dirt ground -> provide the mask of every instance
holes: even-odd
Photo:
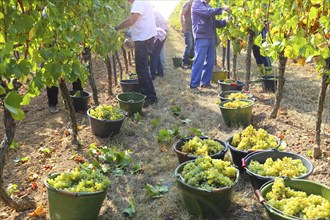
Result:
[[[189,91],[190,70],[175,69],[172,64],[172,57],[181,56],[184,47],[182,37],[178,33],[171,31],[165,45],[166,61],[166,72],[165,77],[159,77],[154,80],[159,102],[143,110],[142,121],[137,122],[130,118],[126,119],[120,132],[113,137],[103,139],[94,136],[91,132],[87,116],[83,113],[76,113],[80,127],[79,138],[83,144],[82,148],[78,149],[71,144],[68,134],[70,123],[68,114],[65,110],[61,96],[59,103],[60,113],[52,114],[48,111],[47,100],[45,91],[38,97],[32,100],[31,104],[23,109],[26,115],[24,120],[18,123],[15,139],[20,145],[14,150],[10,150],[7,157],[4,175],[5,186],[11,183],[18,185],[22,195],[27,194],[34,198],[38,206],[42,204],[48,212],[46,189],[42,183],[49,173],[61,172],[76,167],[79,163],[76,156],[81,156],[85,161],[89,161],[90,157],[87,153],[90,144],[94,143],[98,146],[114,146],[122,150],[130,150],[134,164],[140,164],[144,172],[136,174],[126,173],[122,176],[109,175],[112,183],[100,213],[99,219],[129,219],[122,212],[128,205],[128,201],[133,198],[136,202],[136,219],[190,219],[189,214],[185,209],[173,175],[175,169],[178,165],[178,161],[171,144],[165,146],[156,142],[156,136],[161,129],[171,129],[177,126],[183,134],[189,134],[189,128],[198,128],[210,137],[219,139],[224,141],[242,128],[230,128],[226,127],[222,118],[218,104],[219,89],[217,84],[212,84],[212,89],[203,89],[202,94],[194,94]],[[262,127],[272,134],[284,137],[287,146],[285,150],[308,157],[308,150],[312,149],[314,145],[316,106],[320,81],[315,75],[312,64],[300,67],[290,61],[286,73],[286,80],[283,99],[281,105],[281,110],[276,120],[268,118],[274,102],[274,94],[263,92],[260,84],[252,84],[250,90],[256,99],[253,109],[252,124],[257,128]],[[233,201],[225,219],[265,219],[266,215],[264,209],[254,197],[254,193],[247,177],[242,174],[233,196]],[[322,147],[325,153],[323,157],[317,160],[309,157],[314,166],[313,174],[308,178],[330,186],[330,173],[329,169],[330,153],[330,93],[328,89],[324,112],[321,136],[322,140]],[[99,92],[99,98],[101,103],[118,105],[115,96],[122,91],[118,85],[114,90],[114,95],[108,96],[107,91],[107,84],[105,66],[101,60],[93,61],[95,79]],[[28,217],[33,210],[18,212],[7,206],[0,199],[0,219],[48,219],[48,214],[37,217]],[[169,187],[169,191],[162,198],[156,199],[149,198],[143,188],[147,183],[153,184],[161,183]],[[244,81],[244,53],[239,56],[238,69],[238,76]],[[175,106],[181,107],[181,112],[179,116],[174,116],[171,109]],[[46,156],[38,150],[42,147],[51,149],[51,154]],[[159,116],[160,124],[154,127],[151,122]],[[26,163],[16,161],[25,157],[31,158]],[[256,67],[253,62],[253,77],[256,77]],[[4,129],[1,124],[0,136],[3,136]],[[86,85],[85,90],[90,92],[90,87]],[[4,115],[0,112],[1,121]],[[231,156],[229,150],[226,156]]]

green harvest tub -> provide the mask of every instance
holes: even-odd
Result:
[[[97,219],[100,210],[106,195],[107,191],[89,192],[76,193],[72,193],[67,191],[55,189],[48,184],[46,180],[48,178],[56,178],[57,174],[52,174],[43,181],[47,188],[48,202],[49,210],[49,214],[50,220],[92,220]]]
[[[118,100],[120,108],[128,113],[129,115],[133,115],[135,113],[140,112],[138,113],[142,112],[142,108],[144,103],[145,97],[146,96],[140,93],[130,92],[125,92],[117,95],[116,98]]]
[[[172,57],[173,65],[175,68],[181,67],[182,63],[182,58],[180,57],[174,57],[173,59]]]
[[[250,100],[240,100],[249,104],[248,106],[241,108],[232,109],[226,108],[224,106],[227,102],[231,102],[233,100],[229,100],[227,101],[221,102],[219,105],[222,116],[226,126],[230,127],[237,126],[237,127],[241,125],[241,126],[245,127],[251,124],[252,113],[252,109],[254,104],[254,101]]]
[[[185,162],[181,164],[176,168],[175,173],[176,180],[178,187],[181,192],[184,204],[190,214],[196,218],[201,219],[207,218],[214,219],[224,219],[224,215],[229,208],[231,204],[234,187],[237,183],[239,179],[239,172],[237,171],[236,179],[234,183],[230,186],[216,189],[212,190],[207,190],[191,186],[185,183],[180,174],[183,170],[184,166],[188,163],[194,162],[194,160],[190,160]]]
[[[212,82],[216,84],[217,84],[219,80],[224,80],[228,78],[228,71],[226,70],[214,70],[212,73],[211,83]]]
[[[306,192],[309,196],[309,194],[319,195],[328,200],[330,200],[330,189],[328,186],[315,182],[309,180],[301,179],[284,179],[285,185],[287,187],[289,187],[295,190],[302,191]],[[260,191],[256,189],[256,194],[258,198],[260,203],[264,206],[268,215],[271,220],[304,220],[301,218],[296,217],[292,216],[289,216],[274,208],[267,204],[267,201],[263,198],[265,198],[267,193],[272,190],[272,186],[274,182],[274,180],[273,180],[266,183],[261,187]]]

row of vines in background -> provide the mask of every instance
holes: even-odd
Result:
[[[327,89],[330,82],[330,20],[328,19],[330,14],[330,0],[287,0],[281,1],[259,0],[249,1],[241,0],[227,1],[211,0],[210,4],[214,7],[219,7],[222,5],[228,5],[231,9],[231,13],[217,16],[217,19],[228,17],[230,18],[225,28],[217,29],[217,33],[224,47],[230,39],[234,53],[234,56],[240,53],[242,49],[246,50],[246,80],[247,90],[250,81],[251,69],[251,53],[253,44],[260,46],[262,55],[268,56],[274,61],[278,61],[278,86],[276,94],[274,107],[270,115],[271,118],[275,118],[280,107],[280,103],[283,95],[284,77],[286,65],[288,59],[294,59],[298,61],[298,64],[303,65],[307,62],[314,62],[317,73],[316,77],[321,79],[321,83],[318,101],[315,138],[316,146],[314,149],[314,157],[321,157],[320,140],[323,108]],[[175,24],[179,18],[178,9],[170,16],[170,23]],[[260,33],[265,26],[267,23],[269,28],[265,41],[263,42]]]
[[[27,1],[1,0],[0,8],[0,95],[4,116],[4,125],[5,129],[3,141],[0,146],[0,190],[1,196],[6,203],[17,210],[24,210],[33,207],[33,202],[27,201],[20,203],[11,199],[3,189],[3,171],[5,163],[5,157],[9,147],[13,143],[16,127],[16,121],[24,119],[24,113],[21,107],[30,103],[30,99],[40,95],[40,91],[48,86],[58,86],[68,107],[73,129],[73,141],[78,144],[75,117],[66,82],[73,82],[80,78],[84,86],[89,78],[91,82],[93,77],[89,74],[91,67],[91,55],[101,58],[105,61],[114,60],[117,51],[122,44],[122,36],[115,31],[114,26],[129,13],[128,2],[123,0],[113,1],[105,0],[93,1],[83,0],[61,1]],[[111,57],[107,54],[115,54]]]

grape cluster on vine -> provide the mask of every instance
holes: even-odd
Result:
[[[285,186],[284,180],[281,178],[275,178],[271,191],[266,194],[266,200],[267,204],[279,210],[288,215],[306,219],[330,219],[330,201],[326,199],[319,195],[315,195],[313,194],[307,195],[307,193],[302,191],[297,191]]]
[[[237,173],[237,169],[229,162],[218,159],[213,159],[208,156],[200,157],[186,164],[183,169],[181,175],[186,183],[191,186],[208,190],[212,190],[217,188],[221,188],[227,186],[231,186],[234,182],[236,178]]]
[[[231,143],[231,145],[235,147],[240,150],[263,150],[268,149],[275,148],[278,146],[278,142],[275,137],[271,135],[265,130],[261,128],[260,127],[257,131],[252,125],[250,125],[244,129],[241,133],[234,134]]]
[[[305,174],[307,174],[308,170],[307,168],[300,159],[293,159],[290,157],[285,157],[281,159],[279,158],[274,161],[272,158],[267,158],[265,162],[261,163],[257,161],[251,160],[248,166],[249,170],[254,173],[262,176],[279,177],[279,176],[293,178],[301,176]]]
[[[181,147],[182,151],[183,152],[197,156],[200,156],[213,155],[225,149],[225,147],[220,143],[219,142],[209,138],[207,139],[201,139],[197,136],[196,136],[184,143],[185,144]]]

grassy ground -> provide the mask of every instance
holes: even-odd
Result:
[[[24,190],[35,199],[38,205],[44,204],[47,211],[47,197],[42,182],[49,172],[58,172],[74,168],[77,164],[72,155],[81,155],[87,162],[91,159],[87,152],[90,144],[94,143],[98,146],[114,146],[122,150],[130,150],[134,165],[139,163],[144,171],[134,175],[127,172],[122,176],[110,175],[112,184],[100,213],[99,219],[129,219],[121,213],[128,205],[129,199],[134,199],[136,203],[136,219],[191,219],[184,206],[173,175],[178,162],[171,143],[165,144],[156,142],[156,137],[161,129],[170,129],[179,128],[182,134],[190,134],[190,128],[200,129],[209,137],[220,139],[224,141],[242,128],[229,128],[225,126],[217,103],[219,90],[216,84],[212,84],[213,88],[203,90],[202,94],[194,94],[189,91],[190,70],[174,69],[172,63],[172,57],[181,56],[184,45],[182,37],[176,32],[171,30],[165,45],[166,56],[165,77],[159,77],[154,80],[159,102],[143,110],[142,120],[138,122],[130,118],[126,119],[120,132],[112,138],[106,139],[98,138],[92,135],[86,115],[77,113],[78,121],[81,126],[79,137],[83,144],[82,149],[76,149],[65,135],[70,122],[63,106],[60,102],[60,113],[52,115],[47,111],[47,102],[45,93],[33,100],[31,104],[25,109],[26,119],[18,125],[16,138],[20,145],[17,149],[9,152],[4,178],[5,184],[16,183]],[[259,83],[250,87],[256,99],[253,112],[252,124],[256,127],[263,127],[270,133],[277,135],[283,134],[288,145],[287,150],[307,156],[307,151],[313,147],[314,130],[319,80],[315,76],[312,66],[298,67],[291,63],[288,68],[281,114],[275,119],[268,119],[268,115],[274,102],[274,94],[263,93]],[[265,219],[266,215],[264,209],[256,200],[248,179],[245,175],[241,175],[234,192],[231,207],[223,219]],[[98,60],[93,65],[101,103],[118,105],[114,95],[121,92],[119,86],[115,87],[113,96],[107,96],[106,73],[104,63]],[[329,185],[330,175],[328,170],[329,154],[325,154],[320,160],[311,159],[315,167],[314,172],[310,179]],[[325,152],[329,152],[330,140],[330,135],[329,90],[325,105],[324,122],[322,128],[322,142]],[[17,213],[0,201],[0,219],[35,219],[26,215],[33,210]],[[144,186],[150,184],[154,185],[159,183],[169,187],[169,191],[162,198],[152,199],[145,193]],[[238,58],[238,77],[244,80],[244,53]],[[39,187],[33,191],[29,190],[30,182],[29,177],[34,173],[38,175],[35,181]],[[37,149],[42,146],[51,148],[52,154],[48,157],[44,157]],[[18,163],[12,162],[16,157],[30,156],[31,160],[25,163]],[[175,105],[181,109],[180,116],[173,116],[172,109]],[[256,67],[253,62],[252,70],[254,79],[256,76]],[[154,126],[152,121],[159,118],[160,123]],[[230,155],[228,151],[225,158],[230,159]],[[218,63],[222,63],[219,55]]]

